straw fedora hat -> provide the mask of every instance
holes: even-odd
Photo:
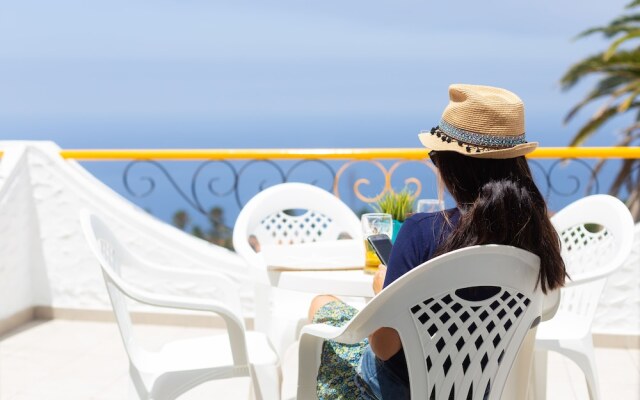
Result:
[[[516,157],[530,153],[538,146],[538,142],[526,142],[525,135],[524,104],[518,96],[507,90],[495,87],[463,84],[454,84],[449,87],[449,94],[450,100],[442,115],[440,124],[429,131],[420,133],[419,138],[423,145],[431,150],[440,151],[452,151],[478,158],[493,158],[500,159]]]

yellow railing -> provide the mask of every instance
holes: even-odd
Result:
[[[360,149],[334,148],[332,149],[83,149],[61,150],[60,154],[63,158],[85,161],[131,160],[136,159],[175,160],[244,159],[334,159],[369,160],[374,159],[396,159],[417,160],[424,159],[426,155],[426,150],[422,148],[380,148]],[[536,159],[555,158],[610,158],[629,159],[640,158],[640,147],[543,147],[536,150],[527,157]],[[0,150],[0,157],[4,154]]]
[[[338,148],[340,149],[91,149],[61,150],[60,154],[63,158],[85,161],[146,159],[165,160],[246,159],[344,159],[359,160],[382,159],[395,159],[418,160],[424,159],[427,155],[427,151],[423,148],[387,148],[353,149]],[[547,147],[538,149],[529,155],[530,158],[640,158],[640,147]]]
[[[141,161],[143,165],[148,161],[176,189],[181,197],[199,212],[206,214],[206,206],[200,203],[195,188],[202,169],[214,161],[247,161],[238,168],[230,163],[223,164],[230,168],[224,172],[225,179],[220,190],[214,191],[211,186],[213,179],[208,182],[209,193],[219,197],[232,195],[240,209],[243,203],[238,192],[239,180],[248,167],[254,165],[254,161],[299,161],[290,166],[279,167],[274,163],[269,164],[278,178],[287,181],[291,172],[306,161],[323,163],[333,180],[332,191],[340,198],[339,188],[349,188],[355,197],[365,203],[377,202],[384,194],[394,190],[392,182],[398,183],[400,178],[393,179],[394,174],[403,178],[401,184],[406,187],[410,185],[416,196],[421,194],[424,175],[420,178],[414,176],[406,177],[408,169],[396,174],[402,165],[418,163],[433,173],[433,177],[426,178],[430,183],[434,176],[439,183],[435,167],[428,160],[428,151],[424,148],[304,148],[300,149],[63,149],[58,153],[65,159],[80,161],[118,161],[129,162],[123,173],[123,181],[128,194],[134,197],[145,197],[156,187],[153,177],[145,176],[137,181],[147,185],[135,192],[131,188],[133,178],[130,172]],[[550,174],[556,170],[556,165],[563,165],[562,160],[571,159],[580,164],[579,168],[585,168],[590,180],[596,178],[596,171],[584,159],[640,159],[640,147],[542,147],[527,156],[532,159],[557,159],[548,170],[538,162],[536,171],[541,177],[540,181],[546,189],[546,197],[556,194],[560,196],[570,196],[577,192],[580,183],[577,176],[572,175],[568,177],[569,186],[555,183]],[[191,178],[191,191],[184,190],[184,182],[177,183],[163,164],[155,161],[175,162],[202,161],[201,165],[195,169]],[[362,162],[371,165],[379,170],[382,178],[381,190],[371,192],[370,169],[367,175],[345,174],[346,170]],[[437,197],[443,198],[442,185],[437,183]],[[340,186],[340,182],[348,175],[349,184]],[[360,188],[367,188],[368,196],[360,192]],[[596,179],[595,192],[599,191]],[[324,161],[339,161],[328,163]]]

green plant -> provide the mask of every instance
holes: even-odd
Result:
[[[412,191],[405,187],[401,192],[395,192],[391,191],[382,196],[382,197],[377,203],[372,206],[376,212],[391,214],[393,219],[402,222],[405,220],[408,214],[412,212],[415,201],[415,197]]]

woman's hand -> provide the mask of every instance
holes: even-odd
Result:
[[[373,281],[373,290],[375,295],[377,295],[383,288],[384,283],[386,274],[387,267],[383,264],[380,264],[377,271],[374,276]]]

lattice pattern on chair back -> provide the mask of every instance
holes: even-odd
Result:
[[[341,239],[362,239],[362,231],[359,219],[350,208],[332,193],[309,184],[290,182],[272,186],[260,192],[245,205],[239,215],[234,226],[233,237],[234,248],[249,264],[259,268],[263,267],[261,258],[256,254],[262,246],[290,245]]]
[[[336,223],[329,217],[319,212],[312,210],[306,210],[300,215],[290,215],[282,211],[270,215],[264,218],[251,234],[255,236],[261,245],[288,245],[330,240],[336,240],[341,233]]]
[[[562,253],[569,276],[592,272],[604,265],[615,255],[615,239],[604,226],[591,225],[588,230],[585,224],[579,224],[561,232]],[[604,283],[604,277],[603,280],[563,289],[562,298],[559,309],[583,316],[594,314]]]
[[[583,273],[594,269],[599,265],[603,265],[611,257],[615,247],[614,238],[610,234],[605,227],[594,225],[592,229],[587,229],[585,224],[579,224],[563,231],[560,235],[562,244],[563,259],[567,262],[568,273]]]
[[[529,299],[519,292],[508,289],[495,287],[497,294],[483,301],[468,301],[458,296],[455,292],[428,299],[411,308],[412,317],[419,334],[428,373],[428,400],[457,399],[472,400],[481,399],[492,390],[492,382],[495,378],[502,363],[509,369],[514,359],[504,360],[505,352],[530,303]],[[508,358],[515,358],[515,352],[508,352]]]

